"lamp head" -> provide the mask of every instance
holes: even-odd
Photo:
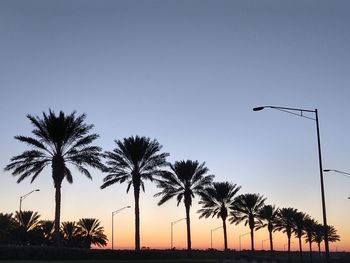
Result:
[[[253,111],[260,111],[264,109],[266,107],[257,107],[253,108]]]
[[[35,191],[40,191],[40,189],[36,189]]]
[[[126,208],[131,208],[131,206],[127,206]]]

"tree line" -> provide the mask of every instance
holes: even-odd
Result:
[[[16,211],[15,214],[6,214],[0,213],[0,245],[54,245],[53,237],[54,227],[54,221],[48,220],[40,220],[40,216],[38,212],[28,211]],[[92,218],[81,218],[78,222],[70,221],[62,222],[60,229],[60,238],[62,246],[72,247],[91,248],[91,245],[102,247],[107,245],[107,238],[104,233],[104,229],[100,224],[99,220]]]
[[[169,154],[162,151],[162,146],[157,140],[146,137],[134,136],[115,141],[115,148],[111,151],[104,151],[93,143],[100,135],[91,132],[93,126],[85,123],[86,114],[78,115],[74,112],[68,115],[61,111],[57,116],[51,109],[48,114],[44,112],[42,117],[30,115],[26,115],[34,127],[32,131],[33,137],[20,136],[14,138],[29,145],[31,148],[11,158],[10,163],[5,167],[5,171],[11,171],[13,175],[18,177],[17,183],[30,176],[32,183],[45,167],[51,166],[55,192],[55,215],[53,237],[55,245],[59,246],[63,240],[60,218],[61,204],[61,187],[63,179],[73,184],[73,177],[69,166],[75,166],[79,171],[91,180],[92,176],[87,168],[91,167],[99,169],[106,174],[100,189],[108,187],[116,183],[127,183],[127,193],[132,187],[134,196],[135,224],[135,250],[140,250],[140,211],[139,206],[140,190],[145,191],[144,182],[148,180],[155,182],[160,191],[154,195],[160,198],[158,206],[175,197],[178,206],[182,202],[185,206],[187,233],[187,249],[192,250],[191,233],[190,210],[195,196],[199,196],[202,207],[198,212],[201,218],[217,217],[222,220],[224,236],[224,248],[228,250],[227,239],[227,221],[232,224],[238,224],[242,222],[250,227],[251,249],[254,250],[254,231],[267,226],[270,235],[270,249],[273,250],[273,243],[272,232],[281,231],[287,234],[288,242],[288,251],[290,251],[290,239],[293,233],[299,240],[299,247],[301,252],[301,238],[305,236],[311,250],[311,242],[317,242],[320,251],[320,244],[324,239],[324,226],[320,224],[310,216],[293,208],[279,208],[266,204],[266,198],[259,194],[237,194],[241,187],[229,182],[215,182],[204,162],[189,160],[176,161],[172,164],[165,161]],[[334,242],[340,239],[333,226],[326,226],[329,241]]]

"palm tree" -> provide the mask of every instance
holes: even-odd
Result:
[[[0,213],[0,245],[8,245],[10,242],[12,237],[12,233],[16,226],[16,225],[11,213],[10,214],[6,214]]]
[[[78,224],[79,230],[79,235],[81,235],[82,236],[84,240],[84,244],[86,248],[91,248],[91,243],[100,247],[108,245],[107,244],[107,238],[105,234],[102,232],[104,232],[104,228],[100,225],[100,223],[98,219],[90,218],[84,218],[79,220]]]
[[[256,225],[256,223],[260,224],[259,213],[263,206],[266,199],[262,195],[258,194],[253,194],[247,193],[249,194],[244,194],[237,196],[232,204],[231,209],[232,210],[231,215],[230,222],[237,224],[244,221],[245,225],[249,224],[251,239],[251,250],[255,251],[254,250],[254,232]]]
[[[308,243],[309,243],[309,247],[310,257],[312,257],[312,246],[313,238],[315,230],[315,229],[317,222],[313,219],[310,217],[306,218],[304,221],[305,236],[306,234],[305,242]]]
[[[227,182],[214,182],[213,184],[205,188],[201,195],[201,199],[199,204],[202,204],[202,208],[197,212],[201,214],[200,218],[204,217],[207,218],[211,216],[214,217],[221,218],[223,223],[224,237],[224,246],[226,251],[228,249],[227,240],[227,235],[226,220],[230,210],[231,205],[237,192],[239,191],[241,187],[231,183]]]
[[[171,198],[176,197],[178,206],[183,199],[186,213],[187,235],[187,246],[188,250],[191,250],[191,239],[190,216],[190,208],[192,204],[192,200],[196,195],[201,194],[206,186],[207,186],[211,183],[214,176],[212,175],[206,175],[208,169],[203,161],[200,165],[198,161],[193,161],[189,160],[185,161],[176,161],[173,166],[172,164],[169,165],[172,172],[164,173],[163,176],[156,182],[158,183],[157,187],[162,189],[162,191],[154,195],[157,196],[161,196],[161,198],[157,205],[162,205]]]
[[[294,228],[294,216],[297,211],[297,209],[291,208],[281,208],[283,209],[279,209],[277,224],[275,230],[276,231],[282,231],[282,232],[287,234],[288,242],[288,252],[290,252],[290,241],[292,232]]]
[[[318,247],[319,254],[321,251],[320,243],[324,240],[324,227],[323,225],[316,222],[316,226],[315,224],[314,229],[313,237],[312,241],[317,243]]]
[[[17,183],[32,175],[31,182],[33,182],[46,166],[51,165],[53,179],[55,190],[55,233],[56,245],[59,245],[60,216],[61,206],[61,183],[65,177],[69,183],[73,182],[72,173],[66,164],[71,164],[77,168],[81,173],[91,179],[91,175],[85,166],[90,166],[96,168],[102,168],[102,164],[100,160],[100,147],[91,146],[91,143],[98,138],[98,134],[88,134],[94,125],[88,125],[84,123],[86,117],[85,114],[76,116],[76,111],[67,116],[61,111],[57,116],[53,111],[49,110],[49,114],[43,113],[43,117],[28,115],[26,116],[31,122],[34,127],[33,131],[34,137],[16,136],[14,138],[29,145],[33,148],[11,158],[11,163],[4,168],[8,171],[12,170],[12,175],[19,176]]]
[[[46,244],[50,244],[52,240],[52,236],[54,232],[54,221],[50,220],[45,220],[40,222],[40,227],[43,238],[44,243]]]
[[[107,165],[106,172],[109,174],[104,178],[104,182],[100,189],[103,189],[117,182],[122,183],[127,182],[127,193],[132,185],[134,190],[135,210],[135,249],[140,251],[140,217],[139,204],[140,188],[144,189],[144,180],[148,180],[153,181],[154,176],[161,176],[164,172],[160,168],[166,165],[166,157],[170,155],[167,153],[159,153],[162,147],[157,140],[152,140],[149,138],[136,136],[136,137],[131,136],[131,137],[122,139],[124,141],[116,140],[117,147],[111,152],[106,151],[105,156],[107,159]]]
[[[76,222],[72,222],[68,221],[62,223],[61,232],[62,230],[63,237],[65,241],[67,246],[77,246],[76,242],[79,236],[79,228]]]
[[[18,228],[17,226],[16,236],[21,244],[25,244],[30,243],[29,233],[36,229],[40,224],[40,219],[39,221],[40,216],[38,212],[28,211],[19,211],[21,212],[16,211],[15,218],[16,224],[17,222]]]
[[[298,211],[293,215],[294,227],[294,231],[295,235],[299,240],[299,248],[300,254],[302,251],[302,244],[301,239],[302,237],[305,233],[305,221],[306,219],[310,219],[310,216],[309,216],[303,212]]]
[[[272,234],[276,226],[278,215],[278,209],[273,205],[264,205],[260,210],[258,214],[258,218],[261,220],[261,224],[256,227],[257,230],[264,227],[267,227],[269,232],[270,246],[271,253],[273,250],[273,241]]]

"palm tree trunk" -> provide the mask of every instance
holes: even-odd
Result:
[[[254,230],[255,229],[251,228],[251,234],[250,232],[251,240],[251,250],[254,251]]]
[[[290,247],[291,243],[290,236],[288,236],[288,252],[290,252]]]
[[[60,220],[61,202],[61,187],[60,185],[56,185],[55,188],[55,216],[54,233],[54,237],[56,246],[60,246]]]
[[[302,247],[301,236],[298,237],[299,241],[299,250],[301,254],[302,251]]]
[[[272,231],[269,231],[270,246],[271,253],[273,250],[273,244]]]
[[[135,250],[138,251],[140,250],[140,224],[139,207],[139,196],[140,190],[139,186],[135,186],[134,184],[134,190],[135,208]]]
[[[190,205],[185,205],[186,211],[186,216],[187,232],[187,247],[188,251],[191,251],[191,236],[190,219]]]
[[[223,218],[222,221],[223,219],[223,224],[224,240],[224,246],[226,252],[228,248],[227,241],[227,232],[226,223],[226,219]]]

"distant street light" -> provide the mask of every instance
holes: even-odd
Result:
[[[131,206],[127,206],[123,207],[117,210],[112,212],[112,250],[114,250],[114,215],[127,208],[131,208]]]
[[[211,229],[211,250],[213,248],[212,235],[213,232],[221,228],[223,228],[223,226],[218,226],[220,227],[217,227],[213,229]]]
[[[318,149],[318,154],[319,168],[321,188],[322,208],[323,215],[324,235],[325,250],[326,258],[326,262],[329,262],[329,248],[327,230],[327,225],[326,206],[324,190],[323,174],[322,161],[321,151],[320,136],[319,128],[318,113],[318,109],[312,110],[301,109],[295,108],[280,107],[272,106],[263,106],[261,107],[257,107],[253,108],[253,111],[260,111],[266,108],[269,108],[278,110],[305,118],[313,120],[316,122],[317,137]],[[308,116],[305,116],[304,113],[314,113],[316,118],[312,118]]]
[[[264,243],[264,242],[270,240],[269,238],[267,239],[262,240],[262,249],[263,251]]]
[[[246,235],[250,234],[250,232],[249,232],[239,235],[239,249],[241,252],[241,238]]]
[[[20,196],[20,201],[19,212],[21,213],[22,204],[22,200],[23,200],[32,193],[38,191],[40,191],[40,189],[36,189],[34,190],[33,190],[30,192],[22,196]]]
[[[182,218],[171,222],[171,240],[170,249],[173,249],[173,226],[177,223],[181,221],[186,219],[187,218]]]

